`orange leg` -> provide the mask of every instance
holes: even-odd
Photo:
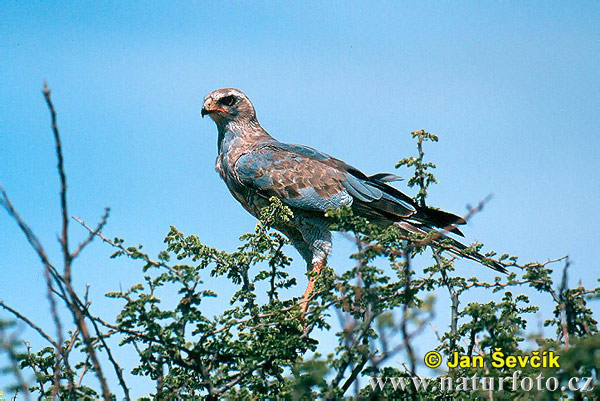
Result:
[[[314,282],[316,278],[314,276],[309,278],[309,282],[306,289],[302,300],[300,304],[303,318],[308,309],[310,295],[311,295],[314,289]],[[323,266],[323,263],[318,263],[313,266],[312,271],[319,275]]]

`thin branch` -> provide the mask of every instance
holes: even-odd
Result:
[[[56,277],[61,277],[50,262],[44,249],[37,237],[21,217],[13,205],[4,189],[0,185],[0,204],[8,213],[11,218],[15,221],[38,256],[44,266],[44,274],[47,290],[47,295],[51,308],[51,314],[57,330],[58,342],[55,343],[57,358],[57,365],[62,357],[62,347],[60,346],[64,341],[62,333],[62,324],[57,309],[56,303],[53,296],[52,277],[62,289],[61,280]],[[60,370],[58,365],[55,366],[54,377],[55,384],[52,393],[52,399],[54,400],[58,391],[58,385],[60,377]]]
[[[344,394],[351,385],[357,378],[358,375],[362,370],[369,359],[367,356],[363,355],[360,362],[353,368],[350,375],[347,379],[342,386],[342,394]]]
[[[57,118],[54,106],[51,99],[51,89],[47,86],[47,82],[44,82],[43,93],[46,103],[51,115],[51,123],[55,144],[57,159],[57,168],[59,175],[61,188],[60,193],[60,199],[62,222],[62,232],[60,240],[65,260],[70,260],[71,256],[69,252],[68,241],[68,212],[66,195],[67,197],[67,189],[66,176],[64,168],[64,160],[62,150],[62,144],[57,123]],[[65,270],[65,275],[67,279],[70,277],[70,272]]]
[[[277,265],[272,259],[268,262],[271,266],[270,289],[268,292],[269,298],[271,302],[277,296],[276,287],[276,272]],[[282,241],[279,245],[276,251],[275,250],[274,256],[276,256],[280,253],[282,248],[285,244],[286,243]]]
[[[50,266],[51,264],[38,238],[20,216],[11,202],[4,188],[0,184],[0,204],[7,212],[11,218],[15,221],[38,256],[43,264],[46,266]]]
[[[0,301],[0,307],[6,310],[25,323],[30,327],[36,331],[45,339],[52,345],[56,348],[58,348],[58,343],[54,340],[37,325],[29,319],[11,307],[7,305],[4,301]]]
[[[404,346],[408,355],[411,369],[411,371],[416,372],[416,358],[407,330],[409,299],[410,293],[411,271],[411,260],[410,255],[412,254],[410,241],[407,245],[408,248],[405,253],[405,264],[404,268],[405,284],[405,297],[403,307],[403,317],[401,323],[401,330]],[[411,394],[414,400],[414,394]]]
[[[253,367],[246,370],[238,373],[232,376],[230,381],[226,383],[215,389],[215,394],[222,394],[229,389],[236,385],[239,381],[248,376],[252,374],[257,370],[266,364],[273,362],[272,361],[272,357],[270,357],[257,363]],[[210,385],[210,379],[209,382]]]
[[[60,362],[63,357],[62,345],[64,342],[62,324],[59,316],[55,299],[54,299],[52,283],[50,275],[50,271],[47,266],[44,270],[45,282],[46,280],[47,295],[51,308],[51,314],[56,327],[59,345],[56,348],[57,357],[54,369],[54,385],[52,391],[52,400],[55,400],[59,391],[60,381]]]
[[[85,311],[90,320],[98,338],[107,354],[109,360],[113,367],[119,381],[119,383],[124,393],[124,398],[126,401],[130,401],[130,395],[129,390],[124,379],[123,373],[123,369],[119,365],[114,357],[99,328],[97,324],[95,319],[91,316],[86,307]]]
[[[23,341],[24,345],[26,346],[27,352],[28,361],[30,362],[30,366],[34,373],[34,377],[39,377],[40,373],[38,369],[36,367],[35,363],[33,363],[33,356],[31,352],[31,346],[29,342],[25,341]],[[44,385],[43,381],[36,380],[36,384],[39,386],[39,390],[40,394],[38,398],[38,400],[42,400],[45,393]]]
[[[66,290],[71,300],[77,298],[76,293],[72,286],[71,277],[71,267],[73,256],[69,251],[68,228],[67,185],[64,167],[64,159],[62,151],[62,144],[57,123],[56,111],[51,99],[51,90],[44,81],[44,87],[42,92],[51,115],[52,131],[54,136],[57,159],[57,168],[60,180],[60,199],[62,223],[62,232],[60,241],[63,254],[64,266],[63,279]],[[85,314],[75,302],[69,302],[66,306],[71,306],[70,309],[75,323],[80,332],[88,354],[93,364],[95,373],[101,385],[103,397],[106,401],[110,401],[112,398],[108,385],[100,364],[89,332],[85,320]],[[48,285],[48,292],[52,305],[54,301],[51,285]]]
[[[454,288],[447,275],[442,259],[437,250],[432,247],[432,252],[440,271],[442,277],[442,281],[444,285],[448,290],[450,296],[451,304],[451,314],[450,333],[451,333],[449,349],[452,350],[455,348],[456,338],[458,331],[458,318],[459,298],[459,294]]]
[[[74,259],[79,256],[80,252],[90,243],[92,242],[99,232],[103,229],[107,222],[108,218],[110,214],[110,208],[106,207],[103,215],[100,221],[97,226],[93,231],[89,232],[89,234],[83,242],[78,246],[76,250],[72,253],[71,258]],[[72,218],[76,219],[75,217]]]
[[[142,254],[138,255],[134,255],[134,253],[121,244],[111,240],[103,235],[101,231],[97,231],[93,229],[79,217],[73,216],[72,218],[80,224],[90,232],[97,236],[104,242],[120,250],[124,254],[130,257],[137,257],[142,259],[150,265],[157,267],[161,267],[166,269],[172,273],[181,276],[181,273],[164,263],[160,261],[156,261],[148,257],[148,255]]]
[[[559,289],[558,299],[560,300],[559,304],[560,308],[561,324],[562,333],[565,344],[565,349],[568,350],[569,348],[569,336],[568,323],[569,325],[566,309],[564,293],[568,288],[568,269],[570,265],[568,256],[565,261],[561,282]]]

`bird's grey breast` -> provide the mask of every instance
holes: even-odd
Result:
[[[234,167],[237,160],[243,154],[248,151],[250,147],[234,132],[227,130],[219,134],[218,150],[218,154],[216,162],[216,170],[226,182],[229,187],[230,184],[230,180],[234,175]]]
[[[242,205],[245,209],[258,218],[259,210],[266,205],[263,199],[252,190],[241,183],[238,178],[235,169],[236,163],[241,156],[252,151],[256,144],[244,140],[244,138],[226,131],[219,145],[219,152],[216,162],[216,170],[224,181],[231,193]]]

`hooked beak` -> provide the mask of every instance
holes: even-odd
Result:
[[[220,107],[218,105],[213,99],[208,99],[204,104],[201,113],[202,119],[205,115],[209,115],[217,112],[228,113],[227,111]]]

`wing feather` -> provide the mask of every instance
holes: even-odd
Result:
[[[277,143],[268,143],[242,155],[237,161],[234,169],[240,183],[266,198],[276,196],[290,206],[304,210],[324,212],[330,207],[336,208],[351,205],[353,199],[344,186],[344,173],[323,162],[325,155],[311,148]]]
[[[310,211],[324,212],[330,207],[352,206],[358,214],[375,221],[379,220],[396,221],[412,217],[426,224],[439,227],[445,227],[453,222],[460,224],[464,222],[457,216],[449,213],[428,208],[419,207],[411,198],[387,183],[400,178],[386,172],[369,176],[340,160],[307,146],[281,143],[277,141],[269,141],[244,154],[236,161],[234,170],[240,184],[266,198],[276,196],[289,206]]]

